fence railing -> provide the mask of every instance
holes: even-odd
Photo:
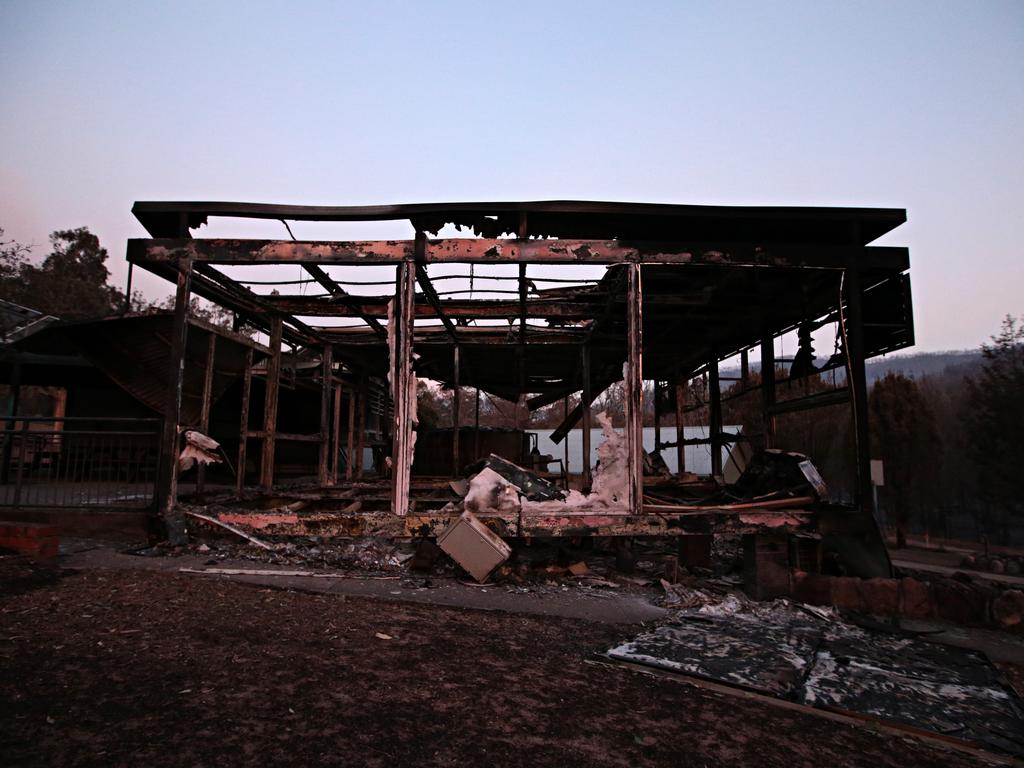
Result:
[[[159,418],[91,417],[16,417],[11,419],[0,419],[0,507],[115,507],[148,508],[154,503],[156,474],[159,463],[161,422]]]

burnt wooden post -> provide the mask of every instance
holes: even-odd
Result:
[[[325,344],[322,351],[321,388],[320,439],[318,469],[318,482],[322,488],[330,484],[331,419],[331,400],[333,385],[333,347],[329,344]]]
[[[347,442],[346,446],[347,456],[345,476],[347,480],[352,480],[354,476],[355,431],[356,427],[356,419],[358,392],[358,387],[351,387],[349,393],[348,425],[347,430]]]
[[[249,434],[249,422],[251,391],[253,356],[253,348],[247,348],[246,353],[243,375],[239,433],[239,439],[238,462],[236,476],[236,492],[238,496],[242,495],[244,489],[247,455],[247,441]]]
[[[582,417],[582,482],[584,488],[589,488],[592,482],[591,463],[591,402],[592,398],[591,387],[590,352],[590,344],[583,344],[581,351],[582,390],[581,395]],[[564,439],[568,440],[568,433]]]
[[[368,377],[364,375],[360,378],[356,430],[355,474],[357,479],[364,476],[364,458],[366,439],[366,426],[369,403],[369,392]]]
[[[630,514],[642,514],[643,474],[642,416],[643,412],[642,335],[642,291],[640,265],[628,264],[627,337],[627,361],[625,388],[626,402],[626,421],[625,430],[628,454],[627,460],[629,485],[628,494],[628,510]]]
[[[283,324],[281,318],[277,317],[271,321],[270,348],[270,356],[268,360],[265,391],[263,438],[261,459],[260,486],[265,490],[269,490],[273,487],[278,404],[282,355],[282,342]]]
[[[654,423],[654,451],[656,455],[660,455],[661,447],[661,434],[659,414],[659,404],[661,389],[660,382],[656,377],[652,382],[653,409]]]
[[[774,337],[772,332],[766,328],[762,337],[761,346],[761,371],[762,381],[761,385],[763,418],[764,448],[775,448],[776,421],[775,408],[776,403]]]
[[[711,469],[713,477],[720,477],[722,473],[722,422],[721,393],[717,355],[713,355],[708,364],[709,380],[709,433],[711,452]]]
[[[335,486],[338,481],[339,468],[338,464],[340,451],[340,432],[342,389],[341,383],[337,383],[334,387],[333,408],[331,439],[330,484]]]
[[[845,335],[847,348],[847,375],[851,393],[855,437],[858,486],[857,502],[861,508],[874,514],[873,503],[873,490],[870,477],[870,437],[868,417],[868,399],[864,351],[862,309],[861,305],[862,285],[860,271],[851,257],[851,265],[845,272],[845,288],[847,311]]]
[[[207,350],[205,362],[199,430],[203,435],[209,435],[209,424],[212,396],[217,335],[211,331],[208,337]],[[200,500],[205,489],[206,466],[199,462],[197,468],[196,491],[197,496]]]
[[[473,462],[479,460],[480,456],[480,406],[481,396],[480,390],[477,386],[475,389],[475,405],[474,428],[474,449]]]
[[[681,478],[685,470],[685,427],[684,422],[686,401],[687,385],[686,381],[676,383],[675,387],[676,399],[675,419],[677,436],[676,450],[677,454],[677,475]]]
[[[392,387],[394,406],[394,440],[393,457],[392,512],[399,516],[405,516],[409,509],[409,494],[413,444],[413,425],[415,402],[415,382],[412,366],[413,338],[415,311],[415,274],[413,261],[404,261],[398,268],[398,274],[393,323]],[[425,234],[417,231],[416,242],[417,250],[426,247]]]
[[[452,443],[452,477],[458,477],[460,472],[460,385],[460,349],[456,343],[453,347],[453,388],[452,421],[453,432]]]
[[[130,313],[131,307],[131,301],[134,263],[130,261],[128,263],[128,268],[124,303],[122,309],[122,315]]]
[[[173,545],[184,545],[188,540],[183,516],[176,512],[178,471],[178,454],[179,432],[187,339],[192,263],[191,258],[183,257],[177,263],[178,272],[174,314],[171,336],[169,383],[165,404],[161,448],[156,487],[156,501],[158,513],[163,517],[169,542]]]
[[[7,419],[5,425],[2,453],[2,467],[0,467],[0,483],[7,485],[9,481],[10,468],[14,438],[13,433],[16,423],[16,418],[20,404],[22,364],[16,357],[12,367],[12,372],[7,410]]]
[[[568,490],[569,460],[569,437],[567,435],[563,443],[563,449],[564,465],[563,470],[566,482],[566,490]],[[563,420],[567,420],[569,413],[569,398],[567,395],[563,400]]]

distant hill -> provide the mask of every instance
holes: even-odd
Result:
[[[980,366],[983,359],[979,350],[960,350],[943,352],[927,353],[895,354],[890,356],[873,358],[866,363],[866,375],[870,385],[890,372],[899,373],[918,379],[928,376],[950,375],[967,376]],[[739,375],[739,368],[722,368],[721,375],[726,377]],[[758,363],[753,363],[750,370],[759,371]]]
[[[866,363],[866,373],[869,383],[878,380],[890,372],[899,373],[918,379],[928,376],[947,374],[968,375],[982,363],[982,356],[979,350],[962,350],[946,352],[909,354],[897,354],[885,357],[873,358]]]

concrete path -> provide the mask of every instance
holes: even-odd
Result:
[[[354,575],[328,578],[304,576],[181,574],[190,578],[226,579],[276,588],[358,596],[441,605],[453,607],[553,616],[616,624],[638,624],[659,620],[667,611],[648,600],[657,593],[652,590],[648,594],[621,593],[612,589],[579,587],[562,578],[565,588],[546,586],[528,592],[522,587],[499,585],[473,586],[446,577],[420,576],[403,572],[402,577],[388,578],[361,577]],[[178,556],[148,557],[126,554],[107,544],[81,549],[61,557],[60,566],[72,569],[140,569],[182,574],[182,569],[202,570],[206,568],[329,572],[301,566],[277,566],[244,560],[218,560],[216,565],[207,566],[209,556],[189,554]]]

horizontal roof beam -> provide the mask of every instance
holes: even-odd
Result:
[[[280,311],[303,316],[336,317],[356,317],[369,316],[383,318],[387,316],[387,307],[390,297],[356,297],[356,302],[340,302],[329,297],[263,296],[266,302]],[[520,307],[518,300],[449,299],[433,302],[419,293],[416,304],[416,318],[421,319],[503,319],[519,317]],[[590,319],[598,306],[592,302],[543,299],[534,299],[527,302],[527,317],[558,318],[572,320]]]
[[[423,263],[461,263],[612,264],[629,263],[691,265],[730,267],[762,266],[767,267],[840,269],[853,262],[863,269],[880,269],[904,271],[910,267],[907,248],[882,246],[849,246],[793,244],[711,243],[598,240],[523,240],[480,238],[453,238],[428,241]],[[198,262],[221,264],[280,264],[301,263],[349,265],[368,264],[396,264],[414,257],[414,240],[356,241],[292,241],[220,239],[130,239],[128,243],[128,259],[135,263],[166,262],[188,257]]]

